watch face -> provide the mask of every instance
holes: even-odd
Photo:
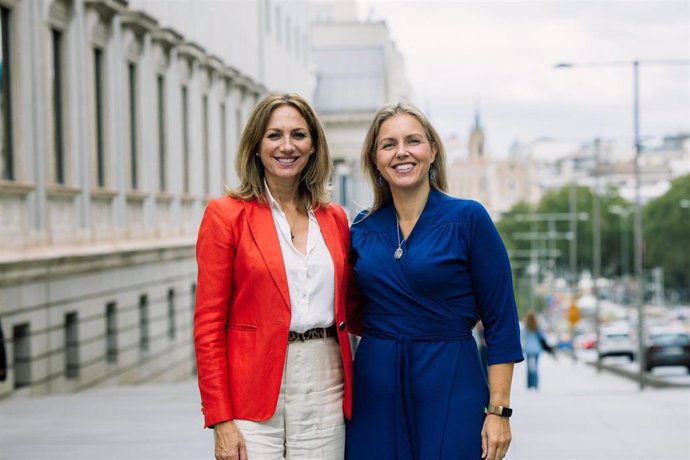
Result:
[[[512,415],[512,409],[506,407],[500,406],[495,406],[491,404],[489,404],[485,409],[485,413],[488,414],[492,414],[508,418]]]

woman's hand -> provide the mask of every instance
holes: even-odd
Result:
[[[248,460],[244,438],[239,430],[233,421],[226,421],[215,424],[214,428],[215,434],[215,456],[216,460]]]
[[[491,460],[501,460],[505,457],[511,442],[512,438],[509,420],[508,418],[492,414],[487,414],[484,423],[481,434],[482,446],[482,459]]]

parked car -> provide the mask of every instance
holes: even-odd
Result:
[[[587,333],[585,334],[581,334],[576,336],[574,340],[574,347],[577,349],[588,350],[592,349],[596,349],[596,335],[593,333]]]
[[[630,327],[626,325],[603,326],[600,331],[600,341],[598,345],[599,358],[614,356],[627,356],[630,361],[634,360],[636,352],[636,344]]]
[[[649,373],[654,367],[669,366],[685,366],[690,373],[690,334],[684,330],[672,329],[660,329],[651,332],[645,348],[645,368]]]

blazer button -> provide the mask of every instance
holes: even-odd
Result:
[[[345,330],[347,325],[346,324],[345,322],[340,322],[338,327],[340,331],[344,331]]]

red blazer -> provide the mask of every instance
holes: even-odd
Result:
[[[199,384],[206,427],[222,421],[237,419],[261,421],[271,418],[276,409],[284,366],[291,315],[288,285],[279,241],[270,207],[255,201],[245,201],[225,196],[209,202],[200,226],[197,243],[198,280],[194,324],[194,337]],[[352,358],[346,321],[345,300],[348,281],[347,252],[349,248],[349,232],[346,214],[339,206],[333,204],[315,210],[315,215],[334,263],[335,279],[335,316],[344,372],[344,415],[350,419],[352,394]]]

